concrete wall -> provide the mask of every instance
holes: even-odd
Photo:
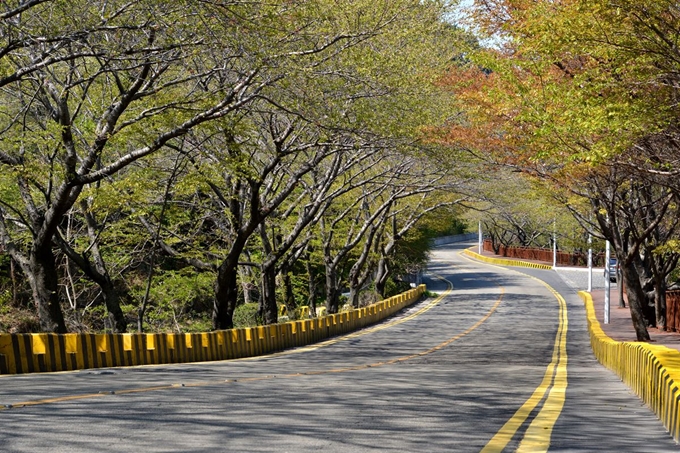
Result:
[[[14,374],[53,371],[63,371],[93,368],[222,360],[256,356],[310,344],[335,336],[362,328],[380,321],[418,300],[425,291],[426,286],[422,285],[412,290],[363,308],[337,314],[273,325],[199,333],[123,334],[53,334],[49,333],[27,334],[0,334],[0,374]]]
[[[449,236],[445,236],[437,238],[431,240],[431,246],[437,246],[444,245],[453,243],[471,241],[478,241],[478,233],[468,233],[466,234],[455,235]]]

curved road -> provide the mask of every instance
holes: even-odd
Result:
[[[512,452],[663,452],[680,450],[657,419],[617,377],[597,363],[589,347],[583,306],[579,298],[551,271],[502,268],[472,261],[459,253],[465,245],[450,245],[434,250],[427,289],[439,293],[377,327],[311,347],[260,358],[222,362],[93,370],[50,374],[0,377],[0,452],[211,452],[215,451],[282,452]]]

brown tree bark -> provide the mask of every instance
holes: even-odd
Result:
[[[55,257],[51,247],[48,245],[32,249],[29,256],[28,269],[24,270],[27,276],[33,293],[33,298],[37,306],[41,330],[45,332],[62,333],[66,333],[67,331],[60,303],[58,292],[58,276],[55,263]]]
[[[637,341],[650,341],[650,337],[646,325],[643,305],[646,300],[639,278],[637,270],[633,262],[626,263],[622,262],[621,267],[621,271],[625,283],[626,293],[628,300],[633,326],[636,333]]]
[[[278,314],[276,296],[276,269],[274,265],[270,265],[262,268],[262,296],[260,302],[259,311],[265,325],[277,323],[278,319]]]
[[[334,314],[339,312],[340,291],[338,285],[338,276],[336,267],[332,265],[327,265],[326,268],[325,284],[326,292],[326,309],[328,314]]]
[[[384,255],[378,261],[376,277],[375,278],[375,284],[376,290],[381,297],[385,299],[385,288],[389,274],[388,260]]]
[[[233,314],[238,302],[238,285],[237,270],[239,263],[239,258],[246,244],[246,239],[242,235],[238,235],[229,253],[218,268],[217,276],[215,286],[215,296],[213,306],[213,312],[212,316],[213,328],[217,330],[233,328]]]

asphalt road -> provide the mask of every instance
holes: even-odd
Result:
[[[439,293],[375,328],[315,346],[266,357],[233,361],[0,377],[0,437],[0,452],[320,452],[491,452],[495,451],[606,452],[663,452],[680,450],[657,419],[617,377],[597,363],[589,347],[583,306],[576,294],[554,271],[514,270],[477,263],[458,254],[464,245],[438,247],[431,260],[428,289]]]

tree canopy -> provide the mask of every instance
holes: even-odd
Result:
[[[445,21],[449,5],[438,0],[246,2],[75,1],[3,2],[0,41],[0,95],[4,107],[0,121],[0,253],[8,254],[13,297],[1,303],[35,309],[38,324],[16,328],[56,332],[89,329],[123,332],[135,321],[138,328],[180,328],[180,320],[192,318],[196,328],[232,328],[235,310],[243,303],[258,300],[263,323],[276,322],[283,286],[287,302],[324,296],[329,311],[338,311],[340,293],[349,288],[355,293],[371,288],[375,268],[384,273],[397,244],[425,213],[460,201],[459,188],[467,179],[452,160],[445,165],[431,165],[438,146],[424,139],[428,130],[447,121],[452,93],[437,83],[469,39],[465,32]],[[323,291],[318,291],[318,272],[327,273]],[[384,293],[384,279],[376,286]]]
[[[677,90],[678,60],[677,47],[679,11],[675,2],[665,1],[656,2],[605,0],[590,1],[576,0],[559,1],[477,0],[470,14],[474,24],[491,45],[470,53],[468,64],[455,68],[444,82],[456,92],[462,113],[447,129],[445,142],[471,150],[477,156],[512,168],[541,179],[549,192],[555,194],[575,215],[584,229],[612,242],[621,262],[638,338],[648,339],[646,324],[655,325],[647,314],[648,275],[661,235],[670,241],[675,222],[668,220],[677,199]],[[662,306],[656,303],[656,321],[663,329]],[[660,283],[669,273],[664,274],[655,284],[655,292],[660,295],[666,290]]]

